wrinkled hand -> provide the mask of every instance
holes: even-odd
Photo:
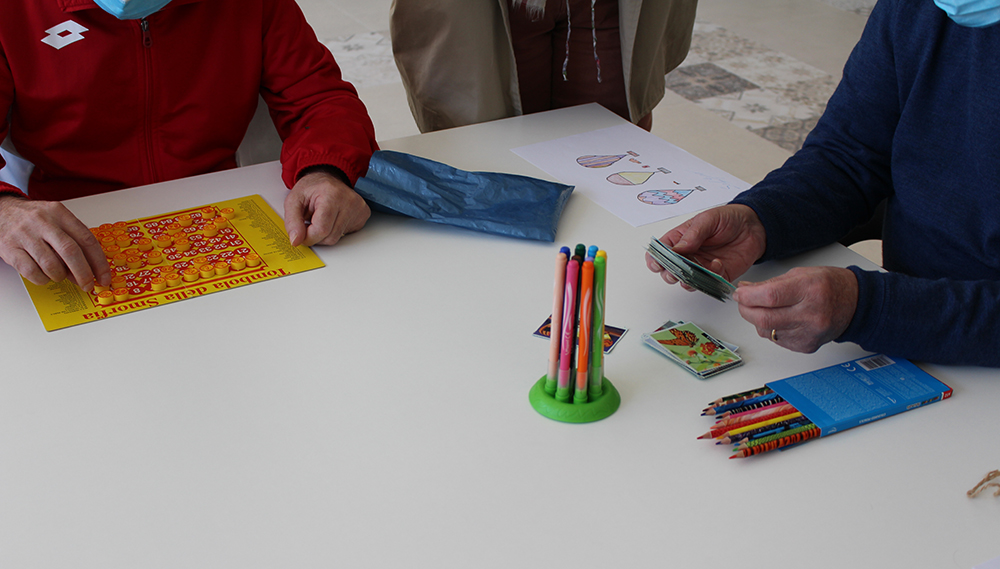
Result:
[[[758,283],[740,283],[732,298],[738,303],[741,316],[755,326],[759,335],[775,340],[779,345],[797,352],[812,353],[822,345],[839,337],[846,329],[854,316],[858,299],[858,284],[855,275],[848,269],[832,267],[799,267],[777,277]]]
[[[78,286],[89,293],[96,282],[104,286],[110,285],[111,273],[106,257],[96,237],[62,203],[37,200],[28,200],[12,196],[0,196],[0,258],[13,267],[23,276],[34,284],[44,285],[51,281],[58,282],[68,277]]]
[[[285,224],[292,246],[303,244],[310,246],[315,244],[334,245],[345,235],[359,230],[363,227],[370,216],[370,210],[365,200],[338,177],[327,172],[312,172],[301,177],[290,191],[284,202]]]
[[[766,243],[765,231],[756,214],[751,208],[743,205],[725,205],[701,213],[663,235],[660,240],[679,254],[696,261],[704,267],[731,281],[743,274],[758,259],[764,254]],[[651,271],[659,273],[666,283],[673,284],[679,282],[669,272],[664,270],[647,252],[646,264]]]

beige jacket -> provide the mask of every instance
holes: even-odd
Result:
[[[422,133],[522,114],[516,70],[507,15],[507,0],[392,0],[390,25],[392,48],[416,123]],[[630,112],[633,122],[649,113],[664,95],[665,74],[681,63],[689,50],[697,0],[619,0],[621,51]]]

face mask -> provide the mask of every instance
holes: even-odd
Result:
[[[123,20],[144,18],[164,7],[171,0],[95,0],[96,4],[105,11],[119,19]]]
[[[957,24],[968,27],[985,27],[1000,22],[1000,0],[934,0],[935,4],[947,13],[950,18]]]

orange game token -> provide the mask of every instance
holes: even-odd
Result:
[[[127,277],[124,275],[115,275],[111,280],[111,289],[115,289],[119,288],[124,287],[127,281]]]
[[[109,232],[114,228],[112,224],[108,223],[106,223],[99,226],[99,230],[107,232]]]
[[[112,257],[113,264],[118,267],[127,266],[127,256],[124,252],[119,252]]]
[[[208,237],[215,237],[218,233],[218,226],[213,223],[207,223],[202,228],[204,235]]]
[[[227,207],[220,209],[220,215],[228,220],[232,220],[236,216],[235,209]]]
[[[153,246],[152,240],[148,238],[144,237],[137,240],[136,243],[138,250],[144,252],[152,250]]]
[[[123,221],[119,221],[114,223],[113,222],[112,226],[115,230],[120,229],[124,229],[129,225],[125,222]]]
[[[214,268],[215,274],[220,276],[228,273],[230,268],[228,263],[224,261],[220,261],[214,264]]]
[[[132,238],[127,235],[120,235],[116,237],[116,244],[121,247],[129,247],[132,243]]]
[[[104,290],[99,292],[97,296],[97,300],[98,304],[106,306],[112,304],[114,301],[114,296],[112,292],[108,290]]]
[[[136,269],[142,266],[143,261],[142,257],[136,256],[128,256],[127,259],[127,265],[129,269]]]
[[[108,236],[100,237],[99,241],[102,247],[105,248],[112,245],[116,245],[116,240],[114,236],[106,235]]]
[[[183,238],[175,241],[173,246],[180,252],[185,252],[191,249],[191,243],[187,238]]]
[[[215,267],[211,264],[205,264],[200,266],[199,267],[198,271],[200,274],[201,278],[209,278],[215,276]]]
[[[188,227],[192,225],[193,221],[190,215],[186,214],[178,216],[177,221],[178,224],[183,227]]]
[[[207,257],[203,256],[198,256],[191,260],[192,265],[196,267],[200,267],[208,263]]]
[[[173,244],[173,240],[169,235],[165,234],[159,234],[155,239],[155,243],[157,247],[161,248],[165,248],[169,247]]]
[[[111,291],[113,295],[114,301],[119,302],[123,301],[128,300],[129,296],[129,292],[127,288],[119,288]]]
[[[94,288],[94,292],[99,294],[99,293],[112,290],[111,289],[111,288],[112,287],[99,285],[95,283]]]
[[[117,254],[121,253],[121,248],[113,243],[103,248],[105,254],[108,258],[112,258]]]
[[[156,291],[160,291],[165,290],[167,286],[167,282],[165,278],[159,277],[153,277],[150,282],[151,286],[151,290]]]
[[[246,260],[244,257],[237,255],[231,259],[230,265],[233,270],[243,270],[246,266]]]
[[[211,206],[208,206],[201,208],[200,212],[201,212],[203,220],[207,221],[215,217],[215,208]]]
[[[182,272],[182,277],[183,281],[188,282],[193,282],[198,280],[199,276],[199,270],[193,267],[189,267]]]
[[[245,257],[246,261],[248,267],[254,267],[258,266],[261,262],[260,256],[255,253],[250,253]]]
[[[153,265],[161,263],[163,260],[163,256],[161,252],[156,250],[152,250],[145,254],[147,263]]]
[[[226,228],[229,224],[229,220],[221,215],[216,217],[211,221],[219,228]]]
[[[118,237],[126,234],[126,232],[124,228],[119,228],[115,227],[117,228],[112,229],[110,233],[116,238]]]
[[[182,278],[178,273],[174,272],[166,273],[165,278],[168,286],[176,286],[181,284]]]

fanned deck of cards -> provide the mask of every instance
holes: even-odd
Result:
[[[652,237],[647,250],[655,261],[681,282],[712,297],[724,302],[731,297],[736,287],[723,277],[676,253],[669,247],[654,237]]]
[[[701,379],[705,379],[743,364],[742,359],[736,352],[739,347],[718,340],[693,323],[668,321],[653,332],[642,336],[644,343],[666,356],[686,370]]]

